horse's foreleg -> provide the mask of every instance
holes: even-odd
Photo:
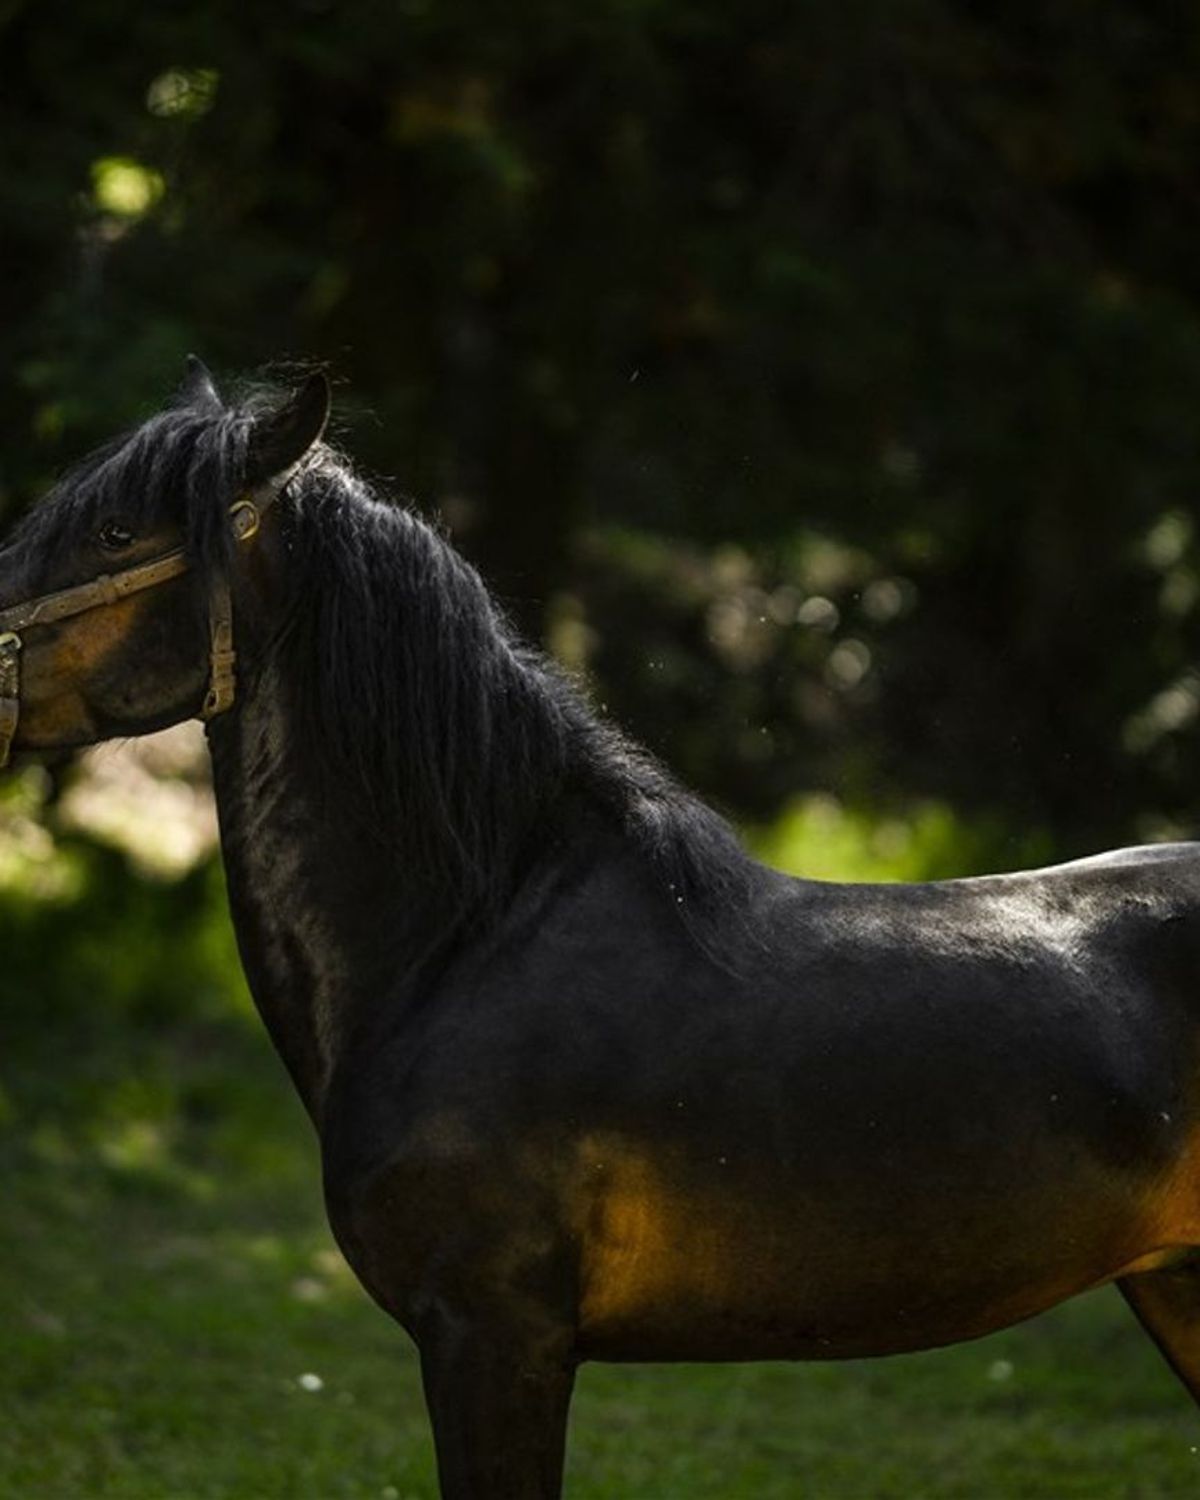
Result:
[[[1117,1284],[1143,1326],[1194,1399],[1200,1405],[1200,1262],[1171,1269],[1165,1269],[1122,1278]]]
[[[561,1491],[567,1419],[575,1368],[555,1340],[534,1343],[447,1317],[422,1332],[420,1347],[424,1388],[434,1433],[441,1490],[444,1500],[558,1500]]]

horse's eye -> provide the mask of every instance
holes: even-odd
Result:
[[[98,540],[101,546],[110,551],[121,551],[132,545],[135,539],[133,532],[127,527],[119,522],[108,522],[101,527],[98,533]]]

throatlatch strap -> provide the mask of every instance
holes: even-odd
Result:
[[[226,575],[214,578],[210,599],[210,684],[199,717],[206,721],[224,712],[233,705],[236,692],[235,653],[230,583]],[[258,497],[244,496],[230,508],[230,523],[236,540],[240,543],[248,541],[258,533],[262,514],[281,492],[282,484],[260,492]]]
[[[214,581],[210,602],[210,684],[199,716],[206,721],[226,711],[234,702],[236,687],[235,667],[236,657],[233,641],[232,603],[228,580],[223,576]]]

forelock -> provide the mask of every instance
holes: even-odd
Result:
[[[37,550],[49,561],[91,536],[105,519],[118,519],[140,532],[182,528],[185,544],[199,565],[217,564],[227,558],[230,532],[223,521],[243,479],[248,437],[258,398],[229,407],[216,408],[209,404],[172,405],[93,451],[66,473],[15,529],[9,541]]]

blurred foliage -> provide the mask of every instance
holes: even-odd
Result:
[[[0,94],[0,525],[6,525],[87,447],[159,406],[193,349],[223,374],[288,374],[315,357],[340,382],[338,440],[373,474],[438,512],[526,628],[542,635],[607,710],[747,825],[752,847],[781,866],[829,878],[922,879],[1004,868],[1193,828],[1200,771],[1200,425],[1200,11],[1152,0],[983,7],[966,0],[721,5],[715,0],[515,0],[502,8],[454,0],[283,0],[158,8],[107,0],[0,0],[6,84]],[[137,1494],[146,1442],[174,1493],[246,1494],[267,1484],[219,1466],[258,1457],[252,1444],[211,1445],[212,1380],[236,1406],[241,1376],[265,1347],[284,1348],[294,1394],[312,1283],[283,1319],[242,1276],[281,1222],[310,1268],[319,1209],[306,1129],[245,996],[217,863],[172,838],[116,847],[125,803],[98,777],[88,802],[29,769],[0,785],[0,1165],[13,1192],[5,1260],[17,1493],[39,1484]],[[387,1405],[320,1472],[373,1444],[372,1472],[391,1475],[392,1386],[379,1374]],[[853,1404],[831,1438],[828,1476],[844,1480],[878,1414]],[[198,1327],[208,1341],[178,1411],[158,1384]],[[216,1280],[191,1273],[190,1246],[234,1213],[245,1244],[215,1243]],[[1064,1495],[1110,1434],[1130,1432],[1124,1383],[1121,1420],[1062,1453]],[[271,1464],[312,1451],[304,1408],[264,1446]],[[596,1474],[627,1476],[628,1398],[613,1394],[617,1457]],[[153,800],[126,784],[125,800],[196,822],[195,796]],[[680,1488],[731,1488],[700,1442],[701,1469]],[[363,1361],[367,1323],[341,1325],[347,1363]],[[260,1380],[250,1394],[266,1433],[277,1394]],[[646,1429],[673,1427],[675,1408],[647,1405]],[[64,1341],[60,1296],[92,1364]],[[68,1470],[56,1467],[66,1431],[82,1433]],[[979,1428],[968,1425],[949,1458],[976,1450]],[[964,1462],[961,1494],[981,1493],[979,1472]],[[1138,1439],[1162,1463],[1161,1428]]]
[[[1053,844],[1045,830],[1026,830],[1014,837],[987,818],[967,825],[945,804],[932,801],[913,806],[904,817],[897,814],[880,819],[846,806],[826,794],[795,798],[772,824],[748,831],[748,842],[757,855],[782,870],[816,879],[851,881],[924,881],[959,877],[990,868],[1022,869],[1046,862]]]
[[[34,1030],[55,1019],[86,1027],[92,1014],[99,1029],[118,1019],[134,1026],[151,1021],[224,1018],[240,1009],[247,1018],[253,1013],[241,979],[226,912],[221,867],[213,858],[197,863],[181,880],[146,878],[118,844],[59,830],[53,813],[45,810],[46,783],[29,772],[6,785],[0,801],[0,897],[5,961],[2,985],[6,1036],[12,1036],[26,1018]]]
[[[521,0],[504,7],[424,0],[374,7],[333,0],[147,9],[100,0],[10,0],[0,11],[7,70],[0,110],[0,374],[6,418],[0,504],[11,516],[73,455],[160,402],[190,347],[227,372],[317,356],[343,381],[341,438],[363,463],[439,509],[527,627],[548,630],[614,711],[708,794],[759,819],[809,787],[892,808],[930,796],[1012,826],[1045,828],[1064,852],[1192,826],[1200,702],[1196,662],[1200,550],[1192,525],[1199,456],[1199,12],[1159,3],[974,5],[968,1],[720,6],[713,0]]]
[[[924,879],[1014,866],[1194,828],[1199,758],[1200,481],[1200,11],[1157,0],[981,6],[966,0],[718,5],[717,0],[396,1],[296,0],[143,7],[115,0],[0,0],[5,86],[0,92],[0,526],[11,522],[72,458],[160,405],[193,349],[226,379],[326,362],[339,384],[339,440],[369,471],[438,512],[526,629],[539,633],[608,711],[747,825],[751,847],[786,868],[842,879]],[[397,1448],[391,1333],[378,1320],[308,1325],[347,1293],[328,1292],[309,1133],[246,997],[216,865],[168,841],[115,847],[121,814],[82,826],[46,775],[27,770],[0,785],[0,1156],[12,1210],[4,1246],[12,1492],[148,1493],[243,1494],[326,1476],[349,1485],[346,1451],[407,1492],[429,1484],[413,1375]],[[854,1370],[818,1477],[910,1494],[910,1472],[943,1473],[950,1495],[1041,1482],[1058,1453],[1064,1492],[1123,1471],[1111,1443],[1134,1443],[1186,1492],[1195,1463],[1170,1413],[1133,1431],[1128,1379],[1102,1431],[1050,1406],[1043,1446],[999,1406],[995,1464],[971,1465],[990,1440],[973,1418],[943,1450],[886,1478],[857,1436],[882,1422]],[[646,1488],[652,1432],[697,1431],[678,1490],[766,1489],[765,1473],[720,1468],[770,1451],[692,1399],[630,1401],[622,1372],[601,1425],[580,1419],[580,1485]],[[313,1337],[370,1380],[311,1471],[317,1428],[297,1395]],[[978,1355],[941,1355],[951,1376],[915,1404],[942,1410]],[[259,1446],[210,1441],[233,1406],[253,1413]],[[1100,1324],[1081,1409],[1114,1335]],[[1074,1388],[1055,1364],[1037,1403]],[[828,1405],[824,1368],[795,1378]],[[799,1385],[777,1397],[782,1432]],[[591,1452],[611,1430],[609,1468]]]
[[[54,1171],[98,1171],[119,1181],[204,1186],[200,1161],[180,1158],[174,1149],[190,1124],[213,1121],[211,1151],[278,1150],[269,1132],[259,1141],[252,1128],[261,1111],[238,1077],[248,1058],[269,1050],[246,991],[228,918],[220,862],[209,856],[180,879],[152,878],[119,845],[67,830],[47,803],[49,780],[31,770],[8,782],[0,796],[0,925],[4,954],[0,985],[4,1045],[0,1084],[0,1155],[16,1150]]]

